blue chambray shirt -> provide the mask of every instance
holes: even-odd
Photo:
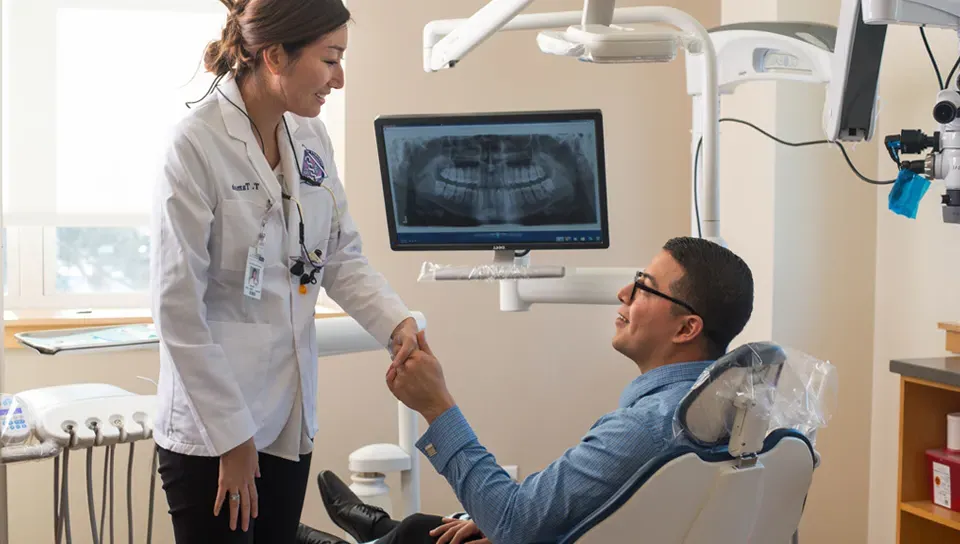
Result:
[[[636,378],[622,393],[618,409],[601,417],[578,443],[541,471],[530,475],[520,483],[514,482],[479,441],[458,406],[451,408],[435,420],[417,443],[418,448],[448,481],[462,505],[486,536],[495,544],[523,544],[556,541],[605,503],[617,490],[647,462],[677,444],[673,429],[673,417],[681,400],[704,370],[710,365],[713,361],[669,364],[652,370]]]

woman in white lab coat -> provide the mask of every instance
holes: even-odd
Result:
[[[340,0],[221,0],[230,10],[221,39],[208,45],[204,66],[219,78],[177,127],[168,148],[155,195],[151,265],[152,313],[162,342],[155,437],[159,448],[161,477],[171,513],[177,543],[294,542],[303,503],[317,423],[318,366],[314,316],[320,287],[401,361],[416,348],[416,324],[406,306],[365,259],[333,157],[330,138],[319,116],[326,95],[345,84],[341,59],[347,44],[349,13]]]

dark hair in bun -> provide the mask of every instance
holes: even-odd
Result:
[[[350,13],[341,0],[219,0],[228,8],[228,16],[220,38],[208,44],[203,58],[206,70],[220,76],[232,73],[239,78],[255,69],[262,59],[261,52],[270,45],[281,44],[286,52],[295,58],[303,48],[349,22],[351,18]]]

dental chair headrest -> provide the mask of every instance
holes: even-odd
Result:
[[[776,394],[776,387],[787,356],[785,352],[779,345],[769,342],[757,342],[743,345],[721,357],[706,369],[679,405],[675,419],[680,431],[693,442],[702,447],[712,447],[724,445],[728,442],[737,412],[735,400],[741,397],[753,397],[757,402],[756,409],[769,409],[773,404],[772,396]]]

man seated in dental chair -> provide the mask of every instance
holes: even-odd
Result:
[[[634,283],[624,286],[617,295],[622,304],[616,315],[613,347],[636,364],[640,375],[623,389],[618,409],[601,417],[579,442],[541,471],[516,484],[479,441],[445,384],[441,366],[422,332],[419,337],[420,349],[403,363],[389,369],[386,383],[396,397],[425,418],[430,426],[416,445],[452,487],[470,519],[455,519],[418,514],[398,523],[376,507],[365,505],[331,472],[321,472],[318,482],[325,505],[333,522],[362,543],[377,540],[378,544],[486,541],[501,544],[555,542],[606,502],[642,465],[676,445],[672,419],[680,402],[704,370],[727,351],[728,345],[742,330],[751,316],[754,298],[752,273],[743,260],[727,249],[699,238],[671,238],[643,272],[637,273]]]

